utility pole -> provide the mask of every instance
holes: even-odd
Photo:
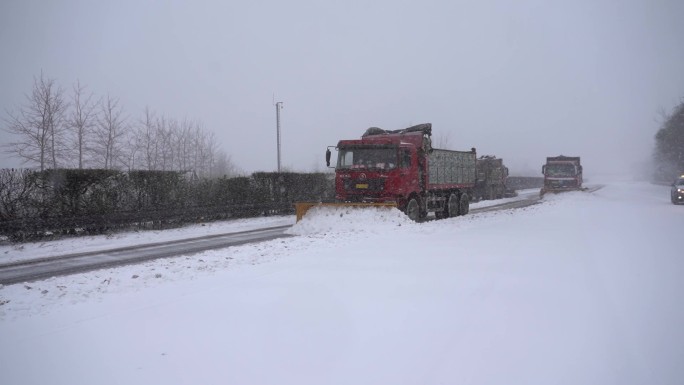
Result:
[[[276,104],[275,102],[276,112],[276,117],[277,139],[277,170],[279,174],[281,171],[281,145],[280,122],[280,111],[283,107],[283,102],[277,102]]]

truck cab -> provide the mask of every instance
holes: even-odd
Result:
[[[560,155],[555,157],[547,157],[547,162],[542,168],[542,173],[544,176],[544,184],[541,191],[541,195],[547,192],[556,192],[576,190],[581,190],[583,181],[582,171],[582,167],[580,163],[580,157],[573,157]]]
[[[346,202],[395,202],[401,207],[406,203],[404,198],[412,193],[420,190],[420,184],[421,177],[424,173],[424,165],[420,166],[416,142],[422,142],[422,134],[405,135],[401,141],[391,137],[373,137],[360,140],[341,140],[336,147],[338,152],[335,181],[336,200]]]

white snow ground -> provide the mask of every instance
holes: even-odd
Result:
[[[681,250],[684,207],[670,204],[668,187],[635,182],[609,182],[600,191],[547,196],[543,204],[522,209],[487,213],[417,224],[396,211],[343,210],[311,213],[288,232],[299,236],[114,269],[0,287],[0,384],[628,384],[681,384],[684,377],[684,304],[680,297],[684,287],[684,261]],[[0,248],[0,262],[137,243],[292,223],[292,216],[197,226],[188,229],[98,237]]]

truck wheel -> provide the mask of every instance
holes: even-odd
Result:
[[[467,194],[463,193],[460,198],[459,203],[458,214],[461,215],[466,215],[469,211],[469,199]]]
[[[411,198],[408,203],[406,207],[406,214],[409,218],[410,219],[416,222],[419,220],[420,216],[420,208],[418,203],[416,199],[415,198]]]
[[[451,194],[448,201],[447,206],[447,211],[448,217],[455,217],[459,215],[459,205],[458,198],[456,194]]]

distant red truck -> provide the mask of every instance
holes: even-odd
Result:
[[[561,156],[547,157],[546,163],[542,168],[542,173],[544,176],[544,183],[540,193],[542,195],[548,192],[557,192],[577,190],[582,190],[583,177],[582,168],[580,161],[580,157],[568,156],[559,155]]]
[[[389,131],[374,127],[368,129],[360,139],[340,140],[335,148],[339,151],[335,168],[335,189],[337,202],[358,202],[381,203],[393,202],[413,220],[417,221],[426,217],[429,212],[434,212],[437,219],[467,214],[476,180],[476,152],[474,148],[469,151],[454,151],[431,148],[431,123],[426,123],[399,130]],[[329,167],[331,154],[329,148],[325,157]]]

